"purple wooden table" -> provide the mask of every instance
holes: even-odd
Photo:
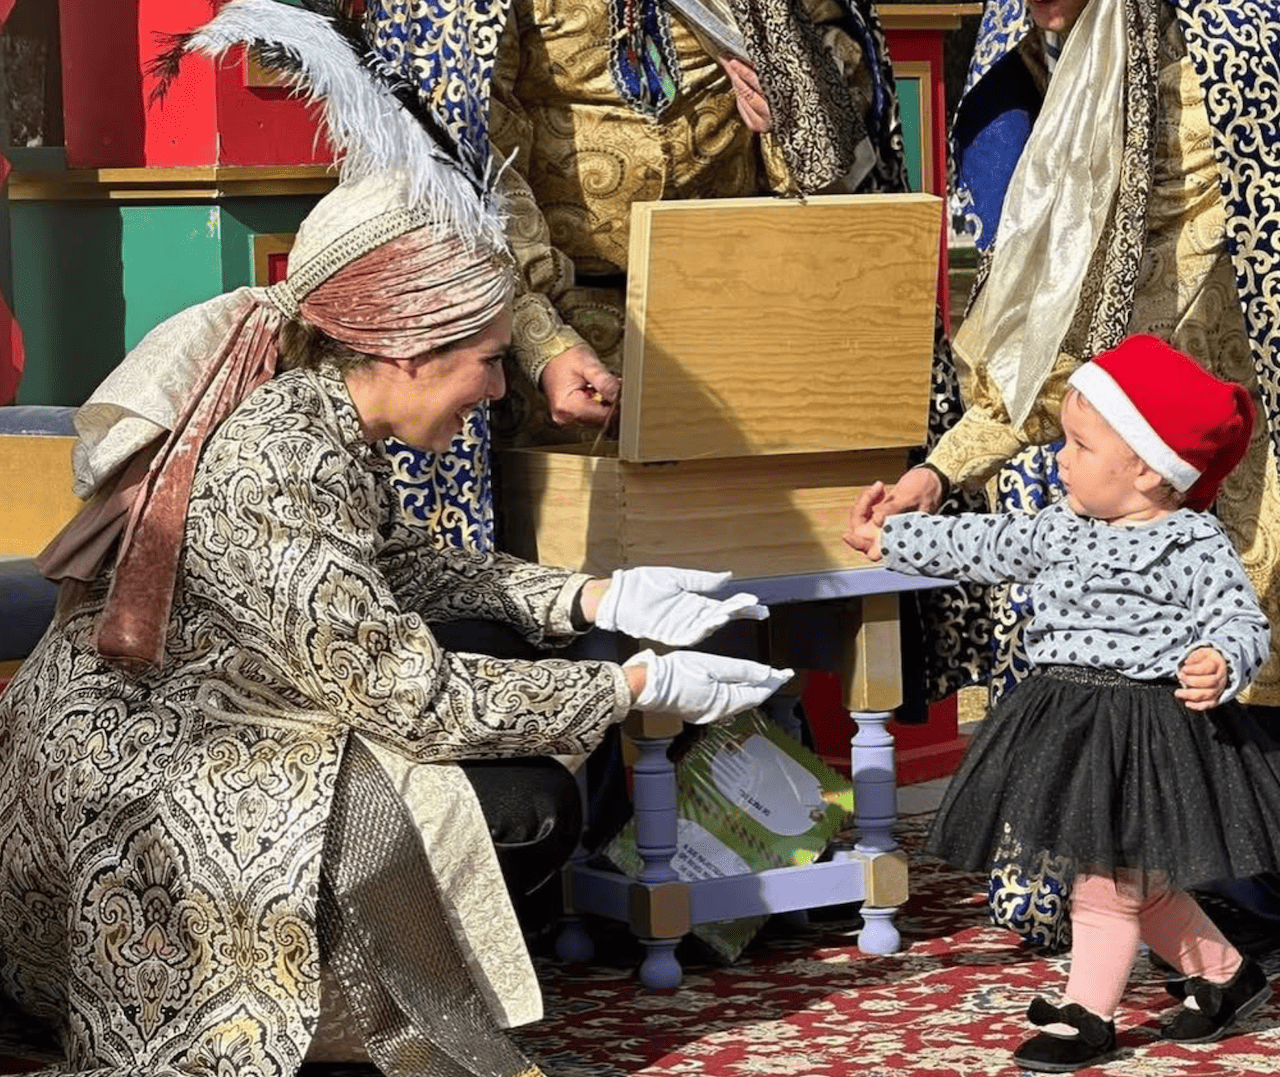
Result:
[[[852,849],[835,851],[832,861],[687,882],[680,881],[670,863],[677,847],[676,771],[666,752],[683,724],[671,715],[633,712],[623,727],[637,747],[633,792],[636,842],[643,866],[637,878],[586,866],[581,856],[564,868],[566,919],[557,942],[557,954],[567,962],[591,961],[593,945],[577,916],[586,912],[626,922],[645,948],[639,979],[650,988],[675,988],[683,977],[674,949],[695,924],[860,901],[863,921],[857,944],[867,953],[895,953],[902,941],[892,918],[908,894],[906,857],[892,836],[897,811],[893,736],[885,726],[902,700],[897,594],[947,584],[900,574],[881,567],[735,581],[728,591],[750,590],[773,609],[771,621],[798,603],[837,599],[839,662],[847,706],[858,724],[850,744],[858,839]],[[603,646],[617,649],[624,641],[601,633]]]

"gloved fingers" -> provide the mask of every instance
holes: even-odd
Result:
[[[732,571],[716,572],[704,570],[669,568],[648,570],[660,574],[678,589],[699,593],[712,592],[726,585],[732,578]]]
[[[713,702],[691,723],[701,725],[709,724],[731,718],[743,711],[759,706],[767,700],[788,677],[776,678],[770,677],[766,682],[757,684],[739,682],[718,684],[713,694]]]
[[[759,604],[755,595],[745,592],[738,592],[728,598],[719,601],[719,607],[726,615],[728,619],[752,619],[761,620],[769,617],[769,612],[766,606]],[[717,601],[709,599],[710,603]]]
[[[720,706],[712,709],[708,716],[698,721],[699,725],[730,718],[754,707],[758,707],[791,678],[791,670],[773,670],[764,680],[751,684],[742,683],[722,685],[724,696]]]
[[[744,617],[760,618],[759,609],[767,617],[767,609],[758,605],[751,594],[739,594],[723,600],[707,598],[691,592],[677,591],[654,606],[655,613],[645,624],[631,623],[628,627],[637,638],[647,639],[670,646],[687,647],[697,644],[733,619]]]
[[[732,658],[721,656],[706,656],[717,660],[709,670],[714,678],[724,684],[739,684],[752,687],[773,685],[777,687],[784,683],[794,675],[791,669],[777,669],[753,660]]]
[[[787,668],[782,669],[772,669],[767,677],[760,683],[760,687],[767,689],[770,694],[777,691],[795,676],[794,670]]]
[[[711,693],[711,699],[703,712],[691,721],[700,725],[720,721],[763,703],[795,674],[789,669],[775,669],[765,664],[743,659],[735,659],[718,656],[705,656],[714,659],[714,663],[706,663],[705,670],[715,684]]]

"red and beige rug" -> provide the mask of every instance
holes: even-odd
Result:
[[[519,1043],[551,1077],[765,1077],[946,1077],[1016,1073],[1009,1053],[1028,1033],[1025,1008],[1037,993],[1056,999],[1065,983],[1067,958],[1039,955],[987,920],[984,878],[959,873],[913,854],[912,897],[897,921],[905,942],[901,953],[890,956],[863,955],[856,947],[857,920],[816,922],[795,931],[762,935],[732,967],[690,966],[680,990],[664,994],[643,989],[629,965],[568,969],[549,959],[538,961],[547,1003],[545,1020],[516,1032]],[[1159,1041],[1158,1029],[1176,1004],[1163,992],[1163,977],[1140,955],[1118,1020],[1120,1054],[1107,1065],[1080,1072],[1138,1077],[1230,1077],[1280,1073],[1280,998],[1251,1016],[1236,1035],[1216,1044],[1182,1047]],[[923,819],[902,823],[900,840],[909,851],[919,843]]]

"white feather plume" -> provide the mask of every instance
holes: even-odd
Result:
[[[471,181],[451,162],[414,117],[400,104],[391,88],[361,63],[347,42],[326,17],[272,0],[232,0],[212,20],[191,34],[186,49],[218,59],[237,46],[267,41],[297,56],[301,69],[295,91],[320,108],[337,157],[343,182],[399,169],[408,172],[411,202],[469,241],[481,240],[500,250],[506,246],[503,208],[492,173],[480,178],[484,195],[478,194]]]

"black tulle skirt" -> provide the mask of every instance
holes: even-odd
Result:
[[[1173,682],[1138,682],[1115,674],[1076,667],[1044,667],[1018,685],[982,723],[936,815],[925,850],[965,870],[988,871],[996,864],[1035,864],[1045,852],[1063,857],[1078,871],[1113,873],[1136,872],[1175,888],[1280,869],[1280,734],[1234,701],[1207,712],[1188,710],[1175,699]]]

